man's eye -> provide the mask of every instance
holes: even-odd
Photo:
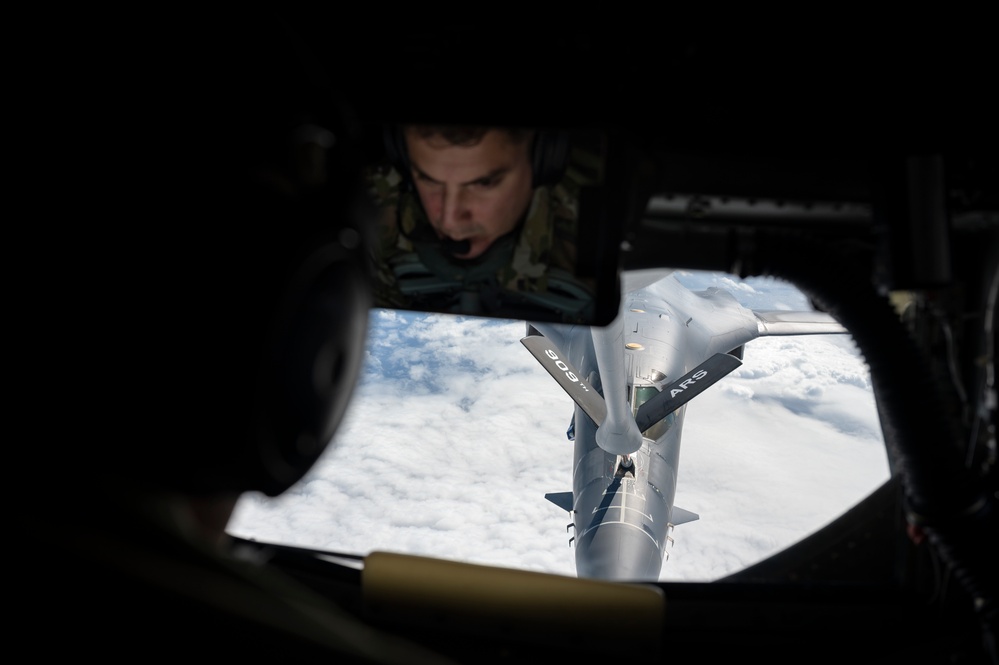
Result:
[[[499,178],[484,178],[471,183],[475,186],[483,188],[490,188],[496,186],[499,182]]]

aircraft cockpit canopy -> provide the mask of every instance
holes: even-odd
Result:
[[[638,411],[641,406],[650,399],[660,392],[654,385],[634,385],[631,397],[632,413],[637,416]],[[663,419],[657,422],[642,433],[644,437],[654,440],[661,438],[670,428],[674,424],[676,416],[676,412],[671,412]]]

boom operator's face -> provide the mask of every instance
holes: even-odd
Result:
[[[454,145],[440,135],[422,136],[412,127],[405,129],[405,139],[413,178],[423,206],[439,238],[469,242],[468,252],[454,255],[463,259],[472,259],[481,255],[499,238],[515,229],[530,204],[533,195],[530,136],[517,142],[505,129],[489,129],[475,145]]]

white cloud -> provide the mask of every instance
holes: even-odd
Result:
[[[568,547],[567,514],[543,498],[545,493],[571,490],[572,444],[565,437],[573,403],[521,344],[524,322],[372,310],[369,352],[359,388],[329,450],[302,481],[276,500],[248,494],[239,503],[229,531],[241,536],[356,554],[387,550],[574,575],[573,550]],[[808,535],[856,503],[888,478],[885,453],[866,366],[847,336],[812,336],[796,338],[763,338],[746,345],[744,365],[688,404],[675,504],[700,514],[700,520],[677,527],[671,559],[663,567],[662,580],[710,580],[732,573]],[[760,279],[741,284],[716,273],[682,273],[694,288],[726,284],[745,305],[772,310],[777,300],[807,308],[807,299],[783,281]]]

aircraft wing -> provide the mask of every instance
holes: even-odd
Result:
[[[811,334],[839,334],[849,332],[835,318],[823,312],[815,311],[762,311],[752,310],[756,317],[760,336],[802,335]]]

